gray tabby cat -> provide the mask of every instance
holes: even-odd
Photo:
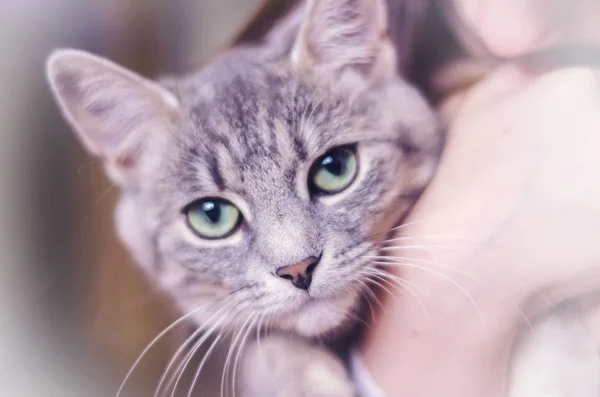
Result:
[[[48,61],[47,74],[60,108],[86,149],[102,160],[108,175],[122,189],[116,216],[119,234],[136,260],[156,285],[168,291],[185,314],[203,331],[240,330],[238,344],[252,332],[263,331],[261,345],[246,349],[241,389],[248,396],[354,396],[356,391],[340,359],[311,340],[352,325],[374,266],[371,259],[390,230],[404,217],[432,176],[443,140],[433,114],[423,97],[398,74],[395,46],[387,35],[386,8],[383,0],[312,0],[262,45],[232,49],[195,74],[158,82],[149,81],[102,58],[74,50],[57,50]]]

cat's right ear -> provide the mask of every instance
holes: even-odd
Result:
[[[151,172],[152,164],[156,163],[156,149],[166,142],[175,129],[180,117],[180,109],[176,96],[155,83],[141,77],[105,59],[82,51],[65,49],[55,51],[48,59],[46,67],[47,76],[53,93],[65,117],[89,152],[103,160],[108,174],[118,185],[126,185],[134,183],[140,178],[140,173]]]
[[[303,19],[291,52],[291,63],[297,70],[328,71],[338,72],[344,69],[351,69],[369,81],[379,82],[388,78],[395,78],[397,73],[396,51],[388,35],[388,12],[385,0],[308,0],[302,14]]]

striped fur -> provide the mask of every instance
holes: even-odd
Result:
[[[364,0],[325,0],[312,2],[293,41],[235,47],[195,74],[167,79],[159,83],[150,82],[98,57],[74,51],[61,51],[52,56],[48,68],[50,82],[64,113],[89,151],[103,159],[109,174],[123,189],[117,215],[119,234],[150,279],[170,293],[185,313],[239,290],[230,298],[193,317],[199,327],[212,327],[211,317],[226,307],[219,328],[233,329],[253,318],[270,318],[269,327],[310,337],[324,335],[351,321],[362,293],[363,269],[372,266],[365,256],[377,252],[377,244],[407,212],[430,179],[441,150],[442,138],[431,110],[420,94],[397,74],[394,48],[387,35],[384,3]],[[235,204],[247,219],[239,232],[221,241],[204,241],[190,232],[182,216],[183,207],[202,197],[223,197]],[[320,198],[310,197],[307,184],[309,167],[329,149],[348,144],[356,145],[359,161],[359,175],[350,188],[336,196]],[[290,283],[274,275],[275,269],[323,253],[308,294],[292,287]]]

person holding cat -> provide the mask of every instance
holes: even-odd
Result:
[[[597,396],[600,392],[600,299],[592,292],[600,290],[600,247],[597,242],[600,224],[600,70],[592,66],[564,67],[535,74],[519,61],[530,53],[566,44],[579,44],[600,49],[600,2],[592,1],[534,1],[454,0],[454,14],[460,19],[454,27],[477,37],[495,56],[518,60],[500,64],[472,89],[446,99],[442,108],[450,120],[448,143],[436,177],[415,209],[406,227],[400,230],[403,236],[439,236],[410,240],[415,245],[447,245],[456,249],[398,249],[391,254],[410,259],[416,264],[429,264],[444,276],[415,267],[389,269],[423,292],[427,314],[413,298],[386,298],[384,311],[368,334],[359,356],[372,377],[364,377],[372,395],[424,397]],[[516,378],[512,354],[522,329],[552,306],[576,297],[565,312],[566,320],[548,320],[546,332],[556,336],[548,350],[521,363],[521,367],[531,366],[526,378]],[[531,350],[542,348],[544,333],[532,341]],[[572,348],[566,341],[570,338],[586,348]],[[465,46],[474,52],[478,49],[466,39]],[[454,279],[465,291],[446,280]],[[537,376],[536,369],[550,371]]]

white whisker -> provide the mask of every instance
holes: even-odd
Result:
[[[398,291],[402,292],[399,286],[403,287],[411,296],[413,296],[424,312],[430,325],[432,330],[434,329],[433,322],[431,316],[424,303],[415,292],[411,289],[410,285],[400,278],[392,275],[382,271],[371,274],[375,277],[397,289]],[[423,294],[422,290],[418,289],[417,290]],[[392,281],[393,281],[399,285],[395,285]],[[370,269],[373,270],[379,270],[377,269]]]
[[[354,280],[357,282],[364,288],[361,290],[365,292],[366,301],[368,305],[371,315],[371,319],[374,321],[376,317],[375,312],[373,308],[371,302],[371,298],[375,302],[383,309],[383,305],[381,303],[377,298],[375,294],[371,289],[367,283],[362,280]]]
[[[265,334],[268,330],[266,328],[271,315],[263,314],[260,318],[257,329],[256,339],[257,349],[261,355],[262,355],[262,351],[261,342],[262,337],[261,333],[264,325],[265,330]]]
[[[395,265],[401,267],[406,263],[416,262],[415,264],[421,263],[427,265],[436,266],[454,272],[470,279],[485,287],[496,291],[501,297],[503,293],[491,284],[469,273],[446,264],[440,262],[416,258],[392,256],[372,256],[368,258],[379,260],[378,264],[382,266],[391,266]],[[531,330],[534,327],[528,317],[517,305],[516,310],[519,315]],[[541,298],[544,299],[543,295],[538,293]]]
[[[384,252],[398,250],[402,250],[411,249],[423,251],[432,251],[436,250],[443,251],[443,250],[453,252],[462,253],[467,251],[464,249],[461,250],[454,246],[433,245],[409,245],[389,246],[381,247],[380,250]]]
[[[201,371],[212,352],[216,347],[224,335],[224,331],[220,331],[215,339],[207,350],[203,358],[200,363],[198,368],[191,383],[187,397],[191,397],[195,386],[199,378]]]
[[[246,331],[241,341],[238,351],[234,360],[233,367],[232,380],[231,378],[232,384],[232,391],[233,397],[237,396],[236,395],[235,387],[236,383],[236,374],[238,365],[238,361],[242,355],[248,337],[256,322],[254,319],[248,326]]]
[[[194,314],[198,313],[201,310],[206,309],[228,297],[229,297],[240,291],[245,288],[241,288],[216,300],[208,304],[204,305],[189,312],[183,315],[173,322],[156,336],[143,350],[127,373],[117,392],[116,397],[119,397],[123,390],[128,380],[132,374],[135,369],[151,348],[171,330]]]
[[[403,263],[406,261],[428,265],[436,266],[442,268],[447,269],[458,274],[462,275],[487,287],[492,287],[489,284],[467,272],[447,264],[438,261],[434,261],[420,258],[415,258],[404,256],[370,256],[366,258],[373,259],[384,261],[390,261],[394,263]]]
[[[230,311],[238,305],[228,310],[202,337],[191,349],[186,355],[182,361],[180,365],[174,373],[173,376],[169,382],[166,389],[167,391],[173,384],[172,390],[171,397],[174,397],[179,383],[187,367],[197,352],[204,343],[213,333],[217,328],[222,321],[226,318]]]
[[[411,263],[405,262],[394,264],[399,265],[403,267],[407,267],[419,269],[428,272],[441,278],[449,282],[461,291],[467,298],[471,303],[476,311],[482,323],[486,323],[482,313],[471,294],[462,286],[453,279],[445,274],[435,270],[422,266]],[[374,264],[386,266],[395,265],[386,262],[377,262],[377,260]]]
[[[233,358],[233,351],[246,325],[250,321],[250,317],[247,317],[243,324],[239,327],[240,331],[237,333],[237,326],[234,332],[235,337],[233,338],[229,348],[225,363],[221,381],[221,396],[226,395],[228,390],[228,383],[225,381],[229,373],[230,360]]]
[[[162,388],[162,386],[166,379],[170,371],[178,357],[192,341],[200,335],[204,330],[203,328],[199,328],[193,332],[182,344],[176,351],[173,355],[167,366],[163,372],[155,391],[154,397],[158,397]],[[224,307],[219,310],[210,316],[206,321],[207,324],[224,309]]]
[[[460,242],[478,244],[482,242],[476,239],[462,236],[456,236],[436,234],[425,234],[423,235],[408,235],[396,237],[381,241],[381,245],[382,244],[401,241],[421,240],[441,240],[445,239],[449,242],[455,243]]]
[[[238,305],[228,308],[224,306],[214,313],[206,320],[206,324],[209,324],[212,319],[219,315],[222,311],[227,309],[227,311],[213,326],[206,331],[202,328],[198,328],[184,343],[175,353],[171,361],[163,373],[156,390],[155,397],[156,397],[162,393],[160,393],[162,385],[166,379],[169,369],[173,365],[176,358],[185,348],[190,342],[203,332],[207,332],[200,340],[195,343],[187,354],[183,358],[173,373],[165,389],[165,394],[171,387],[177,376],[173,391],[174,394],[182,374],[194,355],[201,346],[210,336],[219,325],[226,317],[231,310]]]

